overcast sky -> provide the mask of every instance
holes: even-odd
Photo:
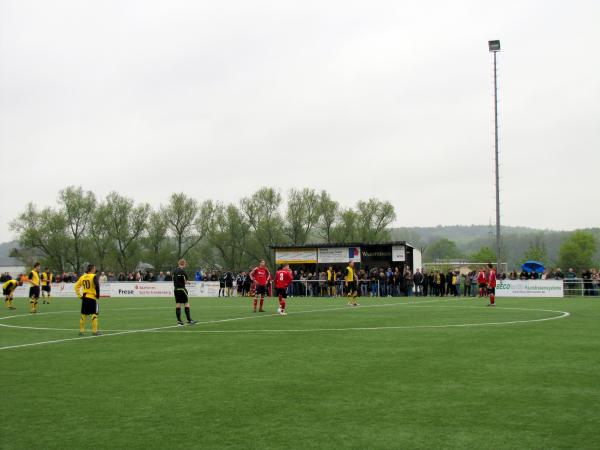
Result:
[[[550,1],[341,1],[236,0],[232,1],[50,1],[0,0],[0,243],[13,237],[7,226],[31,200],[39,206],[55,205],[59,189],[77,184],[103,198],[112,190],[155,206],[165,203],[172,192],[184,192],[196,198],[235,202],[263,185],[278,187],[284,195],[291,187],[327,189],[344,207],[374,196],[395,205],[398,227],[494,223],[493,58],[486,47],[489,39],[501,39],[502,52],[498,55],[502,224],[566,230],[600,225],[599,195],[600,153],[600,1]]]

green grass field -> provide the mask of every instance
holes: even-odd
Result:
[[[276,299],[267,299],[267,314],[252,314],[250,299],[192,299],[192,313],[199,325],[175,328],[173,299],[111,299],[101,300],[101,337],[78,337],[79,303],[76,299],[54,299],[51,305],[41,305],[38,315],[28,315],[25,299],[16,299],[17,311],[2,310],[0,317],[1,398],[0,447],[6,449],[171,449],[175,448],[306,449],[462,448],[467,449],[505,449],[600,448],[600,301],[591,299],[499,299],[497,308],[490,308],[480,299],[363,299],[359,308],[348,308],[343,299],[289,299],[287,318],[275,315]]]

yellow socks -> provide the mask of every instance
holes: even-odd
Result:
[[[83,314],[81,314],[80,321],[80,333],[83,333],[85,329],[85,327],[87,316]]]
[[[92,314],[91,319],[92,317],[92,329],[93,333],[97,333],[98,331],[98,321],[97,314]]]
[[[37,311],[37,307],[38,301],[35,299],[31,299],[30,302],[31,309],[31,313],[36,313]]]

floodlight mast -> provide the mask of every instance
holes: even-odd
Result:
[[[500,214],[500,201],[499,178],[499,162],[498,139],[498,118],[497,73],[497,54],[500,50],[500,40],[491,40],[493,41],[488,41],[489,51],[493,53],[494,63],[494,113],[495,135],[495,176],[496,210],[496,264],[497,270],[499,269],[501,260],[501,237]]]

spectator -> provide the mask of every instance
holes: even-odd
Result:
[[[454,294],[456,297],[460,296],[461,288],[462,276],[460,272],[461,271],[456,271],[455,274],[455,279]]]
[[[406,290],[406,295],[411,298],[413,294],[414,280],[412,272],[408,266],[407,266],[404,272],[404,279]]]
[[[413,277],[413,281],[415,286],[415,293],[417,297],[419,297],[423,295],[423,281],[424,277],[419,268],[417,268],[415,273]]]
[[[583,285],[583,295],[586,296],[591,296],[593,291],[593,286],[592,269],[587,269],[589,270],[584,270],[582,273]]]
[[[463,296],[468,297],[472,296],[471,295],[471,281],[472,281],[470,272],[469,274],[468,272],[464,277],[463,288]]]
[[[575,278],[576,280],[577,276],[573,268],[569,268],[567,273],[565,276],[566,281],[567,279],[566,286],[566,290],[565,294],[568,295],[575,295],[576,283]]]

